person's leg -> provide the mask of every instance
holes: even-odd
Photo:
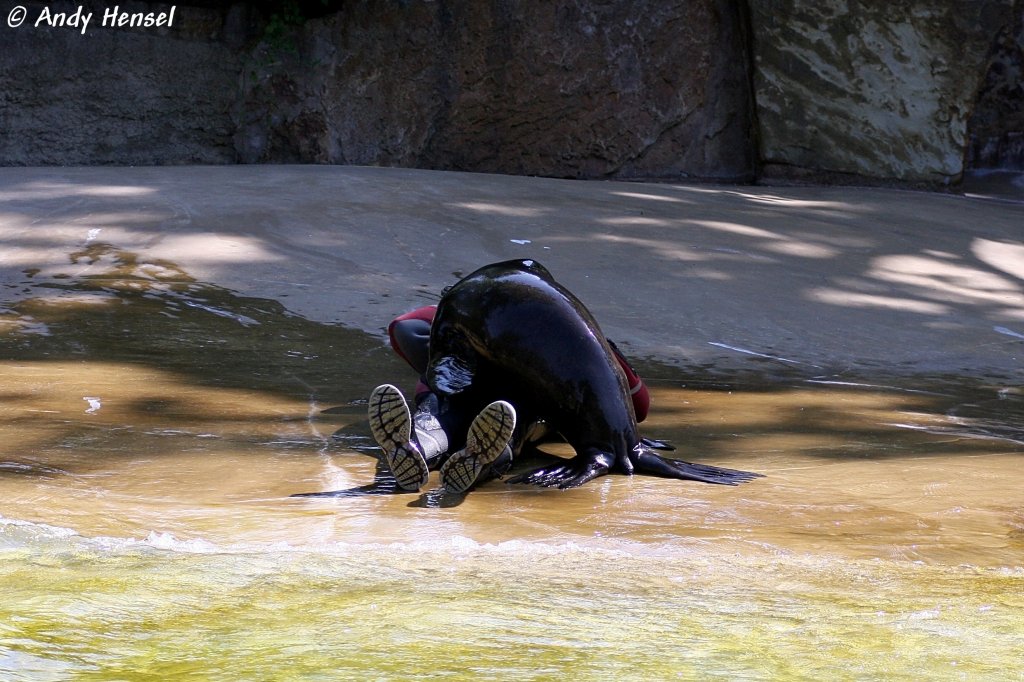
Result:
[[[425,456],[414,435],[414,423],[405,399],[397,388],[389,384],[384,384],[374,389],[369,399],[368,410],[369,425],[374,438],[383,451],[384,457],[399,487],[405,490],[415,491],[426,484],[429,471]]]
[[[456,411],[441,408],[437,397],[432,394],[420,395],[415,414],[411,414],[405,399],[396,387],[387,384],[374,388],[369,401],[368,413],[371,430],[399,487],[413,492],[425,485],[430,470],[440,466],[442,483],[450,492],[463,492],[477,482],[489,480],[511,467],[512,455],[509,444],[515,425],[515,411],[511,404],[501,401],[491,403],[474,418],[467,431],[464,425],[467,418]],[[452,439],[449,434],[466,432],[465,446],[445,460]]]
[[[448,433],[453,433],[453,426],[448,419],[441,420],[441,412],[437,396],[428,391],[416,395],[416,408],[413,416],[414,436],[420,447],[429,469],[434,470],[439,466],[441,457],[449,452],[449,440]]]
[[[479,481],[487,480],[506,471],[511,464],[511,451],[509,444],[516,424],[516,411],[509,402],[497,401],[488,405],[476,416],[468,430],[465,448],[453,453],[440,468],[442,486],[449,492],[462,493]]]
[[[417,394],[415,412],[410,412],[409,406],[401,392],[394,385],[384,384],[373,390],[368,403],[368,417],[371,430],[397,483],[402,489],[416,491],[426,483],[429,471],[441,467],[450,451],[450,444],[462,445],[466,439],[455,434],[466,434],[470,418],[446,402],[443,407],[435,394],[425,390]]]

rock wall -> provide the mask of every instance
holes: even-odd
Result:
[[[938,183],[956,182],[962,175],[967,138],[967,125],[995,35],[1013,21],[1013,0],[750,0],[754,33],[754,79],[760,135],[760,156],[767,173],[791,168]]]
[[[84,34],[80,27],[33,25],[46,8],[54,15],[74,13],[81,2],[19,2],[27,11],[27,21],[18,28],[8,27],[9,2],[0,21],[0,164],[22,165],[231,163],[238,159],[230,137],[234,127],[230,113],[242,60],[237,45],[225,31],[226,11],[193,7],[184,12],[179,6],[174,29],[113,28],[99,26],[106,4],[84,4],[94,15]],[[119,1],[116,5],[125,12],[165,11],[167,6]]]
[[[484,3],[471,0],[397,3],[382,1],[347,4],[334,16],[308,24],[296,35],[298,51],[246,80],[240,105],[236,108],[238,148],[244,161],[289,160],[335,163],[386,164],[567,177],[752,177],[754,166],[745,41],[736,4],[727,0],[696,0],[686,3],[665,3],[660,0],[594,1],[506,0]],[[264,47],[263,60],[273,63]]]
[[[0,164],[326,163],[388,165],[571,177],[746,179],[798,175],[819,179],[830,174],[933,184],[954,183],[969,166],[1024,167],[1024,0],[690,0],[680,3],[646,0],[308,0],[233,2],[194,0],[180,6],[173,29],[91,27],[84,35],[72,27],[0,27]],[[30,20],[45,9],[71,13],[80,3],[25,1]],[[125,1],[118,4],[126,12],[166,11],[171,5]],[[87,0],[85,7],[100,13],[110,4]],[[283,6],[294,10],[290,19],[274,12]]]

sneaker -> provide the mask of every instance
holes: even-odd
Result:
[[[394,385],[384,384],[374,389],[369,398],[368,413],[370,427],[375,440],[382,449],[387,463],[399,487],[405,490],[416,491],[426,484],[429,472],[427,464],[419,446],[412,439],[412,420],[408,406],[401,392]]]
[[[441,468],[440,472],[442,485],[448,492],[461,493],[470,488],[476,481],[482,471],[499,457],[507,445],[515,428],[516,412],[510,403],[503,401],[497,401],[484,408],[472,423],[467,434],[466,447],[452,455]]]

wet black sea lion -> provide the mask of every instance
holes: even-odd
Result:
[[[573,294],[556,282],[544,267],[534,260],[511,260],[482,267],[447,289],[440,302],[432,324],[427,382],[432,390],[466,413],[475,414],[482,406],[499,399],[511,401],[520,417],[512,442],[517,455],[527,443],[530,427],[540,420],[563,437],[575,449],[576,457],[514,477],[511,482],[570,488],[612,471],[627,474],[639,473],[733,485],[761,475],[663,458],[642,442],[623,372],[592,315]]]

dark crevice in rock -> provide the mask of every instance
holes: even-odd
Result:
[[[966,164],[971,169],[995,169],[1024,171],[1024,1],[1016,0],[1013,21],[998,34],[994,42],[986,70],[969,123],[969,142]]]

